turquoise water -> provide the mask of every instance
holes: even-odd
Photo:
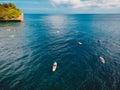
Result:
[[[25,19],[24,23],[0,23],[0,90],[120,90],[120,15],[89,15],[85,14],[79,15],[50,15],[30,14],[25,15]],[[55,72],[52,72],[52,66],[55,61],[59,64]],[[100,56],[103,56],[105,60],[105,65],[99,59]],[[83,45],[76,44],[79,40]],[[99,39],[102,42],[98,42]]]

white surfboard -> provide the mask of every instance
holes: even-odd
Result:
[[[54,72],[56,70],[57,66],[57,62],[54,62],[53,64],[52,71]]]
[[[105,64],[105,61],[103,57],[101,55],[100,57],[100,61],[104,64]]]
[[[82,45],[82,43],[80,41],[76,42],[80,45]]]

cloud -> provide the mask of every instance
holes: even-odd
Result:
[[[109,8],[116,7],[120,7],[120,0],[51,0],[52,4],[56,6],[66,6],[74,8],[87,7],[93,7],[93,6],[101,8]]]
[[[80,0],[51,0],[54,5],[61,6],[68,6],[75,7],[79,7],[80,3]]]

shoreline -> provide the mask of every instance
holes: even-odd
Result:
[[[0,22],[22,22],[24,21],[18,20],[0,20]]]

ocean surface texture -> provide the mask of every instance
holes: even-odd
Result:
[[[23,23],[15,23],[11,22],[7,23],[0,23],[0,90],[120,90],[120,15],[89,15],[85,14],[79,15],[49,15],[31,14],[27,14]],[[58,65],[55,72],[52,71],[52,64],[56,61]],[[99,60],[101,55],[105,60],[105,65]],[[78,44],[78,41],[83,44]]]

